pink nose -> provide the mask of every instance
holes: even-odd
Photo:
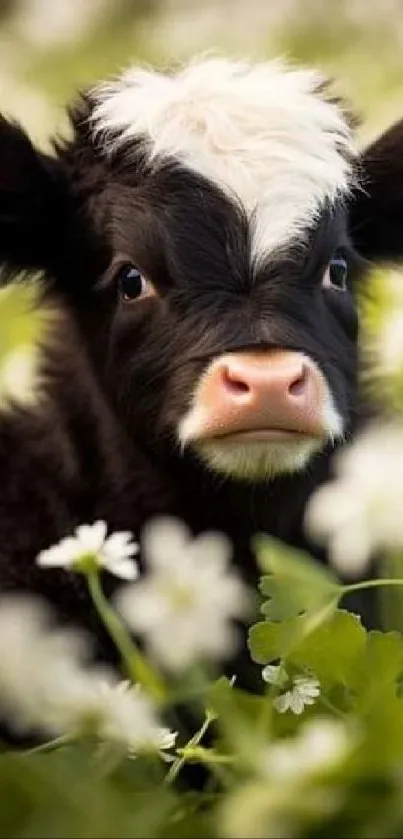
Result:
[[[313,436],[324,436],[324,422],[323,418],[326,386],[322,375],[314,363],[299,353],[287,351],[273,353],[250,354],[244,353],[223,356],[212,365],[203,378],[197,394],[195,407],[200,406],[203,419],[199,431],[201,437],[215,437],[248,432],[256,437],[285,432],[297,432]]]

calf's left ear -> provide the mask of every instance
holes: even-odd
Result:
[[[372,261],[385,261],[395,262],[403,260],[403,119],[390,128],[364,151],[359,162],[360,172],[360,187],[354,191],[350,208],[350,236],[358,252],[365,258]]]
[[[20,126],[7,120],[0,114],[0,266],[7,267],[6,277],[11,272],[23,269],[52,269],[60,242],[60,235],[63,228],[64,201],[60,165],[56,159],[38,151]]]

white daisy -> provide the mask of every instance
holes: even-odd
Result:
[[[330,559],[337,569],[343,574],[357,575],[363,572],[374,553],[379,550],[401,548],[403,544],[402,492],[403,480],[403,428],[391,425],[375,425],[369,428],[347,449],[336,460],[336,479],[320,488],[314,495],[308,507],[306,522],[311,536],[320,542],[328,544]]]
[[[114,533],[107,537],[107,524],[103,521],[98,521],[91,525],[82,525],[76,528],[74,535],[63,539],[57,544],[39,554],[36,561],[42,567],[62,567],[86,573],[97,568],[103,568],[113,574],[127,580],[135,580],[138,574],[138,566],[132,559],[138,552],[138,544],[134,542],[132,533],[125,531]]]
[[[248,590],[235,571],[229,568],[231,549],[228,539],[222,534],[206,533],[193,539],[184,524],[172,519],[159,519],[148,526],[144,533],[144,554],[147,573],[133,586],[124,588],[118,599],[118,607],[132,629],[144,635],[151,654],[166,667],[173,670],[179,670],[201,658],[220,658],[234,650],[236,635],[232,619],[246,617],[250,604]]]
[[[88,650],[83,636],[69,631],[56,629],[52,626],[47,608],[39,602],[15,597],[0,602],[0,710],[19,731],[39,730],[49,736],[68,735],[74,737],[89,733],[100,740],[118,743],[133,756],[145,749],[165,750],[173,747],[176,735],[161,724],[150,701],[140,688],[131,686],[128,682],[118,682],[111,671],[99,668],[89,669],[86,664]]]
[[[297,715],[302,714],[306,706],[313,705],[320,694],[320,682],[315,678],[300,676],[295,676],[292,681],[292,687],[288,690],[273,699],[273,707],[280,713],[284,713],[289,710]]]

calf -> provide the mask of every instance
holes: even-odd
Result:
[[[147,518],[162,513],[180,516],[195,531],[214,528],[228,533],[234,545],[234,559],[248,580],[256,577],[249,541],[260,530],[296,545],[305,545],[302,514],[309,495],[328,475],[332,454],[354,431],[358,423],[356,287],[369,260],[397,259],[403,252],[403,124],[396,125],[360,156],[355,150],[350,120],[315,72],[293,69],[274,62],[253,65],[213,59],[191,64],[171,76],[135,69],[81,97],[71,111],[71,138],[56,144],[53,156],[38,152],[20,127],[4,118],[0,125],[0,257],[5,281],[38,271],[46,297],[59,312],[57,326],[44,342],[40,397],[34,409],[16,405],[0,420],[0,590],[19,589],[41,594],[55,605],[61,619],[83,624],[95,633],[103,656],[110,653],[91,609],[82,579],[62,570],[42,571],[35,567],[34,556],[82,523],[104,518],[111,529],[129,529],[138,535]]]

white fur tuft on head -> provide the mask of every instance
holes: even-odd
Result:
[[[94,106],[91,122],[94,133],[108,151],[126,147],[133,140],[142,140],[151,161],[158,165],[168,158],[177,160],[214,182],[242,203],[251,220],[253,256],[262,259],[310,226],[325,202],[332,202],[349,190],[354,152],[350,128],[340,107],[323,94],[323,79],[316,71],[289,67],[280,60],[254,64],[221,58],[212,58],[191,63],[172,75],[135,68],[130,69],[116,80],[97,87],[93,92]]]

